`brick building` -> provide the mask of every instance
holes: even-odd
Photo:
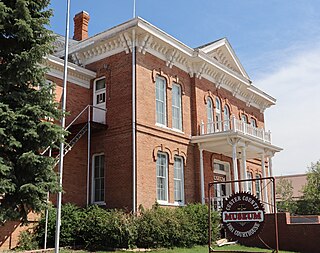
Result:
[[[72,202],[80,206],[95,203],[111,208],[123,208],[136,211],[141,204],[148,209],[157,201],[162,206],[179,206],[187,203],[208,201],[206,192],[208,183],[214,180],[221,181],[215,190],[215,202],[219,207],[223,198],[235,190],[251,191],[265,202],[270,202],[270,187],[264,187],[264,182],[258,180],[253,183],[227,184],[222,182],[229,180],[267,177],[272,175],[272,157],[282,149],[272,144],[270,132],[264,129],[264,110],[275,104],[276,100],[253,85],[227,39],[221,39],[197,48],[191,48],[144,20],[138,17],[96,35],[88,38],[88,27],[89,15],[84,11],[74,17],[75,24],[74,39],[70,41],[69,54],[69,67],[67,97],[67,109],[70,113],[66,123],[71,123],[65,159],[63,181],[64,192],[63,203]],[[48,73],[47,79],[57,84],[56,94],[57,100],[61,100],[64,49],[62,37],[58,37],[55,43],[55,53],[47,58]]]

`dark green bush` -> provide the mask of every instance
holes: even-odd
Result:
[[[83,229],[84,221],[84,214],[83,209],[69,203],[62,206],[61,213],[60,241],[60,246],[65,247],[63,246],[68,246],[83,245],[84,242],[81,239],[81,234]],[[54,247],[55,232],[56,226],[56,208],[50,208],[48,214],[49,212],[48,219],[48,228],[47,247]],[[39,225],[37,229],[37,236],[39,243],[39,245],[44,246],[45,215],[43,215],[41,221],[40,219]]]
[[[208,227],[208,207],[200,204],[194,204],[178,208],[162,208],[156,205],[150,210],[142,210],[138,217],[120,210],[107,210],[97,206],[92,206],[82,209],[70,204],[62,206],[60,241],[60,246],[82,246],[86,248],[93,249],[127,248],[136,247],[148,248],[171,247],[190,247],[196,245],[203,245],[207,243]],[[53,247],[54,243],[56,209],[50,209],[49,214],[47,247]],[[44,233],[45,217],[42,218],[36,231],[37,238],[39,245],[43,245],[44,237]],[[213,213],[213,238],[217,238],[219,218],[216,213]]]
[[[136,235],[134,227],[133,216],[127,214],[122,211],[118,210],[106,210],[101,208],[97,206],[91,206],[85,210],[85,220],[83,230],[81,236],[87,248],[95,249],[104,248],[129,248],[134,245]]]

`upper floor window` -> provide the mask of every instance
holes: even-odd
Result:
[[[224,107],[224,128],[225,132],[226,130],[230,130],[230,111],[228,106],[226,104]]]
[[[207,133],[212,133],[213,131],[213,106],[211,98],[207,98],[207,126]]]
[[[157,75],[156,82],[156,123],[163,124],[161,125],[166,125],[166,83],[165,79],[158,76]]]
[[[248,119],[246,115],[244,114],[242,114],[241,117],[241,121],[245,123],[248,123]]]
[[[176,129],[182,130],[182,119],[181,100],[181,86],[176,84],[173,84],[172,87],[172,127]]]
[[[94,155],[93,157],[93,161],[92,180],[92,192],[93,202],[95,203],[104,202],[105,189],[104,184],[105,180],[104,175],[104,155],[102,154],[100,155]]]
[[[251,126],[253,127],[257,127],[256,120],[253,118],[251,118],[250,121]]]
[[[184,201],[184,177],[183,158],[178,156],[175,156],[174,159],[174,201],[176,202],[183,203]]]
[[[157,156],[156,169],[157,191],[157,200],[163,201],[167,201],[168,199],[168,159],[167,154],[159,152],[158,152]]]
[[[219,98],[216,98],[216,103],[215,114],[216,126],[216,130],[221,130],[222,126],[221,128],[222,123],[221,125],[222,121],[221,123],[222,119],[221,112],[221,103]]]

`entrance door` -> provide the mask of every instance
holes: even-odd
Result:
[[[94,106],[93,111],[93,121],[96,122],[105,124],[106,122],[106,80],[104,77],[99,79],[95,80],[94,84],[93,105]]]
[[[220,182],[219,184],[215,184],[214,187],[214,206],[216,210],[220,210],[221,209],[223,205],[223,201],[226,197],[226,185],[224,182],[226,181],[226,177],[225,175],[221,175],[215,174],[214,177],[214,181],[216,181]]]

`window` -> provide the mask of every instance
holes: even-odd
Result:
[[[183,203],[184,201],[184,182],[183,163],[183,158],[181,157],[175,156],[174,161],[174,201],[176,202]]]
[[[168,165],[168,159],[166,154],[164,153],[160,153],[160,151],[157,155],[156,169],[157,185],[157,200],[163,201],[167,201],[168,199],[168,179],[167,175]]]
[[[212,100],[209,98],[207,98],[207,133],[212,133],[213,131],[213,109]]]
[[[156,80],[156,123],[163,124],[161,125],[166,125],[166,82],[164,78],[157,77]]]
[[[225,171],[225,165],[221,163],[216,163],[215,161],[214,166],[214,171]]]
[[[216,126],[216,130],[221,130],[222,126],[221,128],[221,119],[222,121],[221,114],[221,106],[220,99],[218,98],[216,98],[216,105],[215,112]]]
[[[242,114],[241,117],[241,121],[245,123],[248,123],[248,120],[246,115],[244,114]]]
[[[182,130],[182,122],[181,103],[181,86],[176,84],[173,84],[172,89],[172,127],[176,129]]]
[[[257,127],[256,120],[253,118],[251,118],[250,121],[251,126],[253,127]]]
[[[224,107],[224,129],[225,131],[230,130],[230,111],[228,106],[226,104]]]
[[[257,198],[261,200],[261,177],[260,175],[256,175],[256,179],[257,179],[255,183],[256,190],[256,194]]]
[[[104,155],[94,155],[93,158],[93,176],[92,174],[93,181],[92,185],[93,193],[92,191],[93,201],[95,203],[104,202],[104,194],[105,196],[104,183],[105,179],[104,178]]]
[[[252,193],[253,183],[253,181],[248,181],[247,184],[248,188],[248,192]],[[252,173],[251,172],[247,172],[247,179],[252,179]]]
[[[104,78],[97,80],[95,83],[95,89],[96,101],[95,99],[96,105],[98,105],[106,102],[106,82],[105,78]]]

